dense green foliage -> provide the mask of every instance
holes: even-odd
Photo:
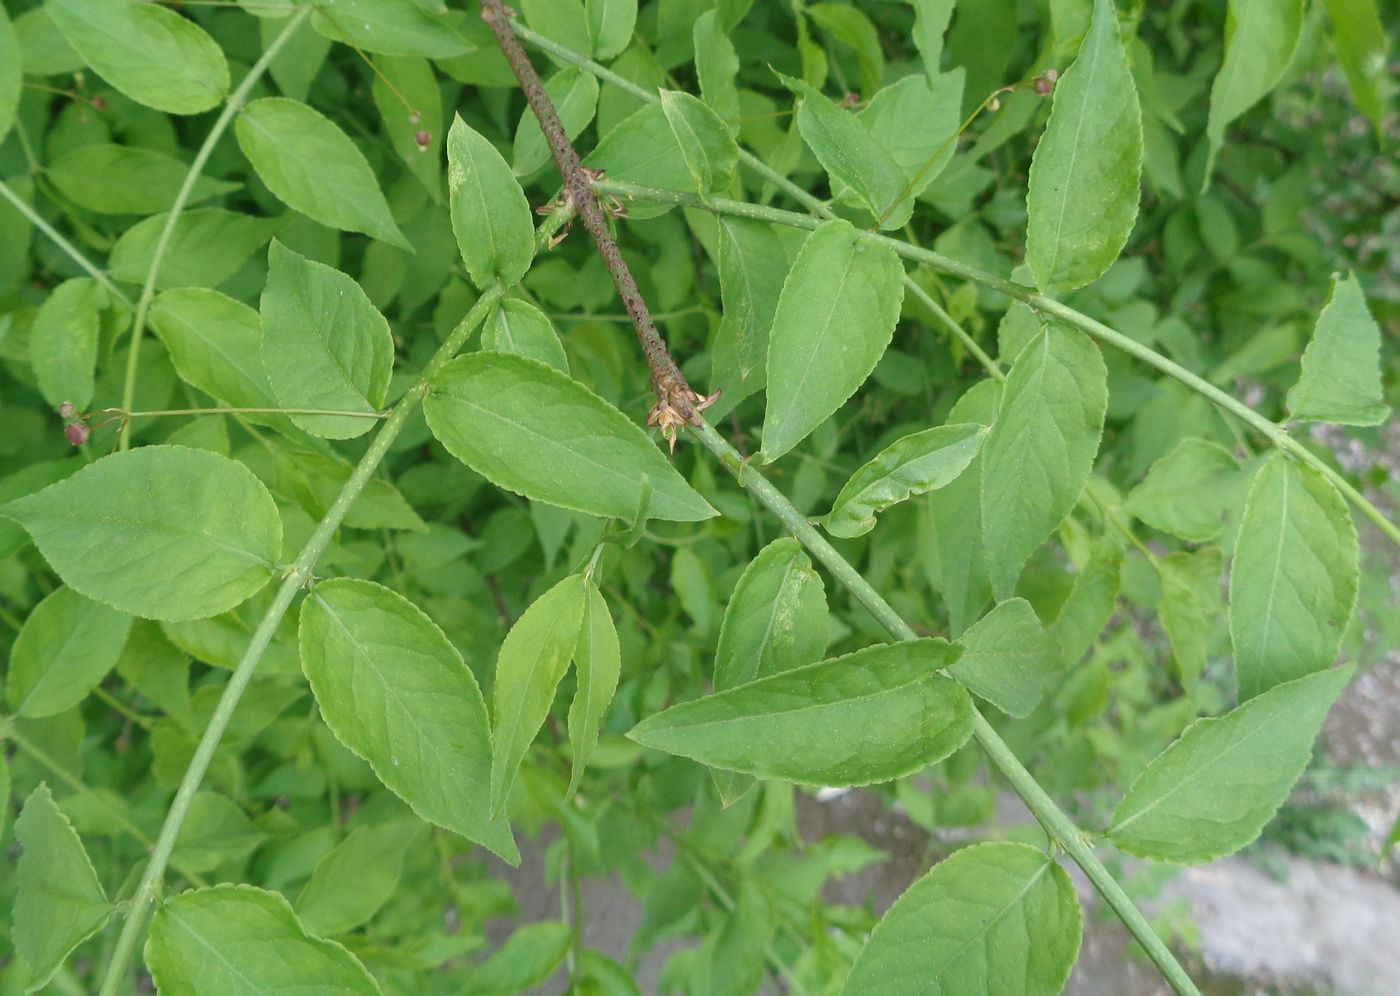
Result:
[[[150,980],[163,992],[518,993],[546,980],[579,993],[635,993],[637,967],[660,938],[691,939],[664,963],[661,991],[732,994],[773,983],[803,993],[1057,993],[1078,957],[1083,912],[1063,863],[1076,862],[1179,992],[1193,987],[1102,859],[1199,863],[1253,844],[1306,770],[1326,713],[1354,673],[1400,643],[1400,622],[1386,578],[1400,486],[1375,459],[1397,391],[1392,337],[1400,321],[1400,173],[1386,34],[1375,0],[1008,0],[755,4],[741,0],[524,0],[517,29],[601,197],[641,292],[706,410],[670,451],[643,422],[666,381],[638,348],[601,253],[572,219],[546,133],[479,10],[419,0],[199,4],[8,0],[0,11],[0,720],[0,990],[136,992]],[[824,885],[883,858],[856,833],[803,842],[795,814],[820,787],[864,787],[952,849],[886,913],[825,902]],[[585,945],[581,879],[613,875],[639,898],[642,925],[620,961]],[[556,920],[521,921],[505,869],[526,855],[561,892]],[[1021,795],[1041,826],[997,827],[994,802],[1006,789]]]

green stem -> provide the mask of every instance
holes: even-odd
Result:
[[[283,47],[312,11],[312,5],[308,2],[292,17],[265,50],[230,96],[196,154],[170,208],[155,247],[148,273],[136,306],[125,372],[121,408],[128,411],[133,407],[139,368],[139,359],[147,315],[155,293],[155,286],[175,228],[184,208],[216,145],[244,104],[248,96]],[[128,449],[130,442],[130,423],[126,422],[119,429],[118,444],[120,450]]]
[[[360,418],[379,420],[386,419],[389,413],[309,408],[295,408],[223,407],[215,406],[202,408],[138,411],[124,411],[120,409],[106,409],[89,414],[96,415],[110,415],[126,419],[146,417],[194,416],[213,414],[231,414],[320,415]]]
[[[1286,428],[1274,423],[1225,391],[1140,342],[1060,302],[1025,287],[933,251],[872,232],[860,232],[860,239],[886,246],[904,258],[991,289],[1028,305],[1040,315],[1050,316],[1120,350],[1187,386],[1329,479],[1340,492],[1395,545],[1400,548],[1400,529],[1339,473],[1291,435]],[[655,202],[667,203],[810,230],[822,223],[817,218],[776,208],[719,198],[702,199],[697,195],[604,179],[594,185],[603,193]]]
[[[980,712],[974,711],[973,733],[983,750],[1046,831],[1083,870],[1094,886],[1141,945],[1177,994],[1200,994],[1172,953],[1115,879],[1094,854],[1079,827],[1063,812],[1021,763]],[[693,429],[695,436],[739,482],[797,538],[892,636],[901,641],[918,639],[918,634],[846,559],[811,525],[796,507],[758,471],[745,465],[739,453],[706,422]]]
[[[113,296],[131,308],[132,303],[128,296],[113,283],[105,272],[100,269],[41,216],[10,187],[0,180],[0,195],[9,201],[32,225],[49,238],[68,256],[94,280]]]

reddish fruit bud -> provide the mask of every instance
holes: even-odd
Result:
[[[421,130],[415,133],[415,141],[420,150],[426,150],[429,146],[431,142],[431,133],[425,130]]]
[[[87,442],[91,432],[85,423],[78,421],[74,421],[65,425],[65,436],[72,445],[77,446],[81,445]]]
[[[65,401],[58,408],[58,413],[62,418],[67,419],[72,418],[76,413],[76,408],[71,402]]]
[[[93,97],[91,102],[94,109],[100,112],[105,110],[107,107],[107,103],[104,96],[98,95]]]

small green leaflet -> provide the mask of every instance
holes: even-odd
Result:
[[[1230,579],[1230,627],[1240,699],[1246,700],[1278,684],[1332,666],[1356,602],[1359,576],[1359,551],[1356,531],[1346,504],[1333,485],[1312,468],[1296,463],[1277,450],[1257,471],[1246,504],[1235,548]]]
[[[1024,717],[1036,707],[1059,669],[1060,657],[1031,605],[1022,598],[1013,598],[999,604],[961,635],[957,641],[964,653],[947,671],[948,675],[1011,716]]]
[[[843,996],[895,996],[915,992],[953,994],[994,993],[998,996],[1053,996],[1060,993],[1078,956],[1082,930],[1082,916],[1074,886],[1067,873],[1042,851],[1022,843],[986,843],[963,848],[941,862],[907,890],[886,913],[858,955],[842,990]]]
[[[338,579],[318,584],[301,608],[299,639],[302,665],[325,721],[341,742],[369,763],[381,781],[425,819],[487,847],[513,865],[520,859],[506,821],[491,818],[488,801],[492,751],[486,707],[477,682],[454,646],[425,613],[392,590],[367,581]]]
[[[557,921],[540,921],[521,925],[485,963],[471,972],[462,991],[493,996],[530,992],[545,982],[564,961],[574,935],[567,924]]]
[[[512,353],[540,361],[565,374],[569,373],[568,359],[558,333],[545,313],[527,301],[513,298],[503,302],[483,327],[481,335],[483,350]]]
[[[661,108],[696,187],[702,194],[727,188],[733,181],[737,164],[738,148],[732,133],[715,112],[697,98],[684,92],[662,89],[660,93]]]
[[[572,770],[567,794],[572,795],[576,789],[597,741],[602,718],[616,690],[621,670],[621,654],[618,636],[605,600],[591,580],[587,585],[587,595],[578,643],[573,656],[577,672],[577,689],[568,714],[568,728],[572,754]]]
[[[319,861],[296,901],[296,914],[303,925],[314,934],[329,936],[350,930],[366,922],[390,899],[399,883],[404,855],[423,840],[425,825],[417,820],[404,819],[385,823],[360,826],[353,830]]]
[[[596,515],[633,521],[644,477],[650,477],[653,492],[648,512],[651,517],[674,521],[700,521],[718,513],[689,486],[643,431],[615,408],[577,382],[538,361],[504,353],[480,352],[461,356],[441,368],[423,405],[429,426],[448,451],[495,484],[534,500]]]
[[[186,287],[216,287],[234,275],[282,226],[283,218],[260,218],[216,208],[182,211],[169,238],[155,286],[159,289]],[[142,284],[152,265],[169,216],[162,213],[143,220],[126,231],[113,247],[108,263],[113,278],[136,284]]]
[[[914,0],[915,20],[911,38],[922,57],[926,75],[931,79],[939,74],[945,33],[952,16],[955,0]]]
[[[772,326],[783,284],[791,266],[788,255],[773,226],[752,220],[721,216],[717,218],[718,240],[718,264],[723,311],[715,348],[716,375],[727,397],[737,391],[746,396],[764,385],[766,378],[766,363]],[[725,383],[719,373],[724,367],[720,342],[727,339],[732,361],[733,377],[741,383]]]
[[[892,249],[862,240],[858,231],[849,222],[834,220],[823,223],[806,240],[785,280],[773,322],[767,356],[768,388],[760,461],[768,464],[788,452],[851,397],[869,375],[890,342],[903,300],[903,267]]]
[[[1197,864],[1235,852],[1253,841],[1286,798],[1311,757],[1314,740],[1331,705],[1354,674],[1354,666],[1322,671],[1273,687],[1222,716],[1197,720],[1138,776],[1115,811],[1107,834],[1114,845],[1130,853],[1162,861]]]
[[[582,575],[571,575],[544,593],[530,605],[508,633],[498,655],[493,694],[493,758],[491,770],[490,803],[492,813],[501,813],[524,755],[546,719],[558,685],[578,647],[587,601]],[[605,650],[593,643],[589,651]]]
[[[448,179],[452,225],[469,276],[480,289],[497,279],[506,284],[516,283],[529,267],[534,255],[534,229],[528,202],[509,166],[492,145],[456,116],[447,137]]]
[[[60,587],[42,600],[25,620],[11,648],[7,690],[9,703],[17,715],[34,718],[55,715],[77,704],[105,677],[119,658],[131,627],[131,616],[86,598],[67,587]]]
[[[553,75],[544,85],[569,140],[575,140],[594,118],[599,94],[599,84],[597,78],[574,67],[566,67]],[[533,111],[527,107],[522,115],[515,131],[512,155],[512,171],[517,177],[528,177],[552,161],[552,152]]]
[[[741,66],[733,45],[722,25],[719,10],[706,10],[695,21],[692,31],[695,71],[701,97],[734,133],[739,130],[740,100],[736,84]]]
[[[916,196],[928,188],[950,162],[956,149],[965,72],[960,69],[926,78],[916,72],[878,90],[858,116],[874,141],[887,150],[905,176],[908,196]]]
[[[1095,0],[1092,24],[1081,45],[1079,55],[1055,87],[1051,114],[1030,166],[1027,200],[1026,260],[1039,288],[1046,293],[1074,290],[1100,277],[1119,255],[1132,230],[1138,211],[1143,148],[1141,112],[1112,0]]]
[[[108,293],[91,278],[71,278],[58,285],[39,307],[30,331],[30,359],[41,393],[53,409],[67,401],[83,411],[93,399],[102,310],[109,305]]]
[[[1125,542],[1111,533],[1105,533],[1096,541],[1065,602],[1047,631],[1064,665],[1071,666],[1079,661],[1092,646],[1113,616],[1120,587]]]
[[[382,991],[355,956],[339,944],[310,934],[301,924],[285,898],[278,893],[244,885],[227,884],[183,892],[162,902],[153,917],[143,957],[158,990],[167,993],[247,993],[312,992],[372,996]]]
[[[983,543],[993,591],[999,599],[1009,596],[1029,556],[1072,510],[1088,477],[1099,445],[1107,404],[1107,371],[1098,347],[1083,334],[1063,326],[1048,325],[1020,351],[1008,376],[996,419],[981,451],[981,502]]]
[[[399,0],[319,0],[310,23],[315,31],[332,41],[345,43],[367,51],[389,56],[423,56],[429,58],[449,58],[469,53],[472,47],[446,20],[429,13],[421,4]],[[445,11],[445,7],[437,6],[436,10]]]
[[[387,396],[395,348],[388,324],[356,281],[340,271],[306,258],[274,240],[269,251],[269,274],[260,304],[262,327],[260,350],[265,370],[278,401],[285,407],[341,410],[371,414],[377,412]],[[325,438],[342,439],[362,435],[376,425],[374,417],[293,415],[292,420],[305,431]]]
[[[208,873],[225,864],[245,860],[268,836],[256,828],[240,806],[227,796],[209,790],[196,793],[177,837],[171,859],[179,868],[187,868],[196,873]]]
[[[936,427],[911,434],[896,441],[855,472],[842,488],[825,520],[826,530],[834,535],[847,538],[863,535],[875,527],[875,514],[911,497],[941,488],[957,478],[977,455],[988,429],[972,422]]]
[[[1264,97],[1278,84],[1289,64],[1302,34],[1303,0],[1230,0],[1225,25],[1225,51],[1223,64],[1213,83],[1206,133],[1209,145],[1202,190],[1208,189],[1213,172],[1215,159],[1223,143],[1227,125]]]
[[[637,0],[585,0],[585,13],[592,57],[598,60],[608,60],[620,54],[627,46],[631,38],[637,15]]]
[[[1218,616],[1222,605],[1221,588],[1224,560],[1221,550],[1213,546],[1190,552],[1179,551],[1157,559],[1154,564],[1160,582],[1159,617],[1170,641],[1182,687],[1188,694],[1193,692],[1207,661],[1208,640],[1218,629]]]
[[[1292,419],[1366,426],[1382,424],[1389,417],[1390,409],[1383,403],[1380,361],[1381,330],[1368,310],[1364,294],[1354,274],[1334,275],[1329,295],[1301,361],[1301,379],[1287,394],[1287,408]]]
[[[1165,456],[1155,462],[1142,482],[1130,492],[1124,509],[1149,526],[1194,542],[1208,542],[1220,536],[1228,519],[1236,512],[1243,498],[1245,478],[1238,463],[1228,450],[1218,444],[1202,439],[1190,437],[1182,440]]]
[[[14,950],[30,968],[30,990],[42,988],[56,973],[72,950],[104,926],[112,909],[77,832],[56,805],[48,787],[42,782],[28,797],[15,823],[15,835],[21,849],[16,875],[13,928]]]
[[[1383,122],[1391,101],[1393,86],[1386,69],[1386,36],[1375,0],[1322,0],[1332,27],[1331,35],[1338,59],[1347,78],[1356,106],[1372,123],[1382,150],[1387,146]]]
[[[172,114],[197,114],[221,104],[230,85],[229,68],[219,44],[190,19],[160,5],[139,0],[104,0],[96,5],[87,0],[45,0],[44,9],[84,61],[114,87],[138,103]]]
[[[190,166],[174,156],[148,148],[98,143],[81,146],[65,154],[47,167],[45,175],[65,196],[81,207],[102,214],[150,214],[169,210]],[[192,204],[236,190],[240,185],[198,175],[186,203]]]
[[[395,223],[370,166],[354,143],[337,125],[305,104],[277,96],[251,101],[238,116],[235,127],[238,144],[270,191],[287,205],[330,227],[364,233],[409,252],[413,250]]]
[[[904,643],[874,646],[845,656],[806,665],[664,710],[640,722],[627,736],[644,746],[693,759],[709,766],[806,784],[837,786],[870,784],[903,776],[948,756],[971,735],[972,703],[965,690],[939,672],[957,659],[960,649],[939,639],[923,639]]]
[[[180,379],[233,407],[279,407],[260,358],[261,320],[258,312],[244,304],[216,291],[204,289],[178,289],[161,293],[154,299],[149,314],[150,324],[164,343]]]
[[[0,506],[0,513],[21,522],[56,573],[75,591],[136,616],[173,621],[209,617],[236,606],[264,586],[273,576],[282,548],[282,525],[276,506],[264,485],[243,464],[207,451],[162,444],[109,455],[41,491]]]

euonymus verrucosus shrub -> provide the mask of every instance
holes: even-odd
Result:
[[[1117,10],[1109,0],[780,4],[535,0],[518,21],[411,0],[168,6],[124,0],[19,0],[0,19],[0,588],[7,655],[0,827],[13,835],[4,977],[10,989],[131,991],[140,961],[163,992],[501,992],[525,990],[563,967],[577,992],[636,992],[630,971],[659,936],[700,938],[666,963],[661,989],[750,992],[768,975],[795,992],[1058,992],[1078,954],[1082,913],[1062,861],[1076,862],[1179,992],[1194,985],[1101,860],[1115,851],[1169,864],[1205,862],[1254,842],[1307,765],[1322,720],[1354,671],[1395,628],[1351,619],[1384,603],[1359,567],[1357,513],[1389,544],[1400,537],[1359,486],[1306,425],[1381,426],[1387,417],[1379,328],[1364,291],[1388,265],[1367,200],[1397,181],[1376,151],[1389,114],[1385,34],[1373,0],[1239,0]],[[813,786],[867,786],[927,829],[972,828],[978,842],[937,863],[883,916],[821,901],[823,883],[880,857],[854,835],[798,846],[793,812]],[[483,923],[512,909],[504,867],[546,826],[534,858],[561,887],[561,910],[483,954]],[[581,881],[609,872],[643,898],[643,918],[624,965],[585,945]],[[989,825],[999,786],[1022,797],[1041,831]],[[673,863],[645,860],[666,837]]]

